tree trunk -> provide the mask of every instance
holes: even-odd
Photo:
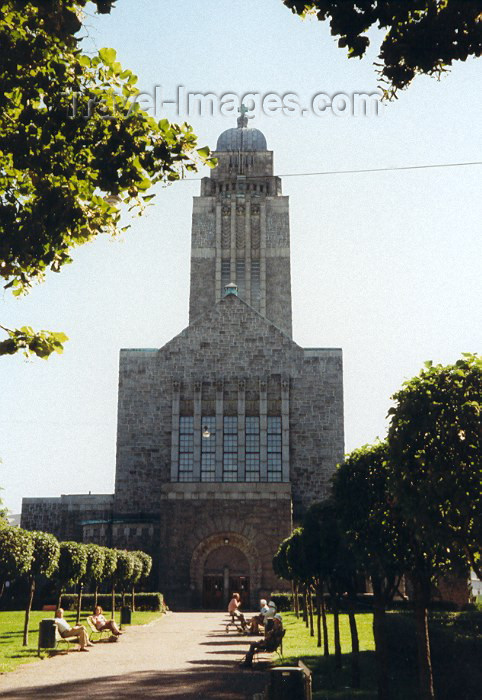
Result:
[[[82,603],[83,583],[79,583],[78,591],[77,604],[76,625],[78,625],[80,621],[81,607]]]
[[[324,656],[329,656],[330,652],[329,651],[329,643],[327,623],[326,612],[325,600],[323,592],[321,594],[321,611],[323,632],[323,636]]]
[[[35,579],[31,577],[30,582],[30,587],[29,596],[25,612],[25,616],[23,636],[23,646],[28,646],[28,637],[29,627],[30,615],[35,589]]]
[[[389,700],[390,695],[389,678],[389,666],[388,643],[386,629],[386,614],[385,603],[380,597],[375,594],[374,602],[373,621],[373,632],[375,644],[376,655],[377,677],[378,700]]]
[[[432,672],[430,642],[428,626],[427,597],[424,593],[422,584],[418,581],[413,581],[414,585],[414,599],[418,662],[419,670],[419,678],[420,700],[434,700],[433,676]]]
[[[125,589],[122,590],[121,599],[121,603],[122,607],[125,607]]]
[[[111,597],[111,611],[112,619],[115,620],[115,586],[112,586]]]
[[[349,600],[349,610],[348,614],[351,638],[351,644],[352,648],[351,655],[351,688],[360,688],[360,671],[359,648],[359,640],[355,614],[355,600]]]
[[[310,588],[308,591],[308,602],[309,622],[310,636],[314,637],[314,631],[313,610],[313,602],[312,591]]]
[[[306,590],[307,589],[303,588],[303,620],[307,628],[308,628],[309,624],[308,617],[308,610],[307,595]]]
[[[62,589],[60,589],[57,604],[57,609],[61,608],[62,600],[62,596],[63,592]]]
[[[131,604],[132,612],[135,612],[135,587],[133,584],[132,588],[131,597]]]
[[[317,647],[322,647],[321,619],[321,608],[320,597],[319,586],[316,589],[316,605],[317,627]]]
[[[334,632],[335,663],[335,667],[338,671],[342,668],[341,649],[340,637],[339,618],[339,613],[338,602],[334,596],[333,599],[333,610]]]
[[[299,618],[299,599],[298,594],[299,594],[297,582],[293,584],[294,588],[294,609],[296,617]]]
[[[98,604],[98,585],[95,586],[94,597],[94,602],[93,611]]]

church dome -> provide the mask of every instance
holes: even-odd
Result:
[[[221,133],[218,139],[217,144],[216,151],[267,151],[267,143],[264,134],[259,130],[255,128],[250,128],[247,126],[248,120],[244,114],[238,118],[238,124],[237,128],[230,128]]]

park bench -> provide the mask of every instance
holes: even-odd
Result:
[[[112,631],[108,629],[100,630],[97,629],[93,621],[92,616],[89,616],[86,618],[89,629],[89,641],[93,642],[96,635],[95,641],[99,641],[103,638],[110,638],[112,635]]]

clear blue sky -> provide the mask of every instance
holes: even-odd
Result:
[[[481,167],[283,179],[283,188],[291,203],[291,224],[294,338],[300,345],[344,348],[346,451],[385,435],[389,396],[427,360],[453,362],[462,352],[481,350]],[[0,323],[14,328],[24,324],[66,332],[70,337],[65,353],[46,362],[15,357],[0,359],[0,481],[6,506],[19,513],[22,496],[56,496],[67,493],[114,491],[118,354],[121,347],[160,347],[187,325],[191,200],[199,191],[199,182],[185,182],[159,189],[154,205],[143,218],[136,218],[122,240],[101,239],[76,251],[75,262],[59,275],[52,274],[26,298],[14,301],[6,292],[1,301]],[[377,41],[365,60],[349,61],[322,23],[295,18],[279,0],[209,0],[195,3],[175,3],[162,0],[120,0],[111,16],[87,18],[89,49],[112,45],[122,63],[136,72],[143,91],[162,84],[168,97],[180,83],[192,92],[295,92],[308,100],[316,92],[369,92],[377,89],[374,69]],[[278,174],[482,160],[480,117],[482,78],[480,61],[456,65],[440,82],[423,76],[376,117],[259,117],[253,123],[266,134]],[[191,117],[201,145],[215,146],[219,132],[234,125],[232,118]]]

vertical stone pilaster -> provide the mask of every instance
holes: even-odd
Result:
[[[193,481],[200,481],[201,449],[201,424],[202,402],[202,382],[196,381],[194,385],[194,414],[193,418],[194,438],[193,470]]]
[[[230,262],[230,282],[236,283],[236,224],[237,220],[236,205],[236,201],[233,197],[233,201],[231,203],[231,239]]]
[[[224,429],[223,420],[223,381],[219,379],[216,383],[216,456],[215,460],[216,466],[216,481],[222,481],[223,473],[223,427]]]
[[[289,421],[290,406],[289,385],[289,377],[283,377],[281,381],[281,419],[282,441],[282,481],[287,483],[290,479],[290,444]]]
[[[249,197],[246,198],[245,219],[245,295],[247,303],[251,305],[252,301],[251,300],[251,201]]]
[[[215,296],[214,303],[218,301],[222,297],[223,293],[221,283],[222,245],[221,241],[222,227],[222,206],[220,202],[217,202],[215,212],[215,232],[216,248],[215,271]]]
[[[259,404],[260,426],[260,477],[261,481],[267,481],[267,381],[261,380],[259,387]]]
[[[178,481],[179,465],[179,426],[180,404],[180,382],[174,381],[172,385],[172,411],[171,444],[171,481]]]
[[[245,381],[241,379],[238,383],[238,405],[237,409],[238,419],[238,481],[245,482]]]
[[[266,297],[267,293],[266,284],[266,203],[265,201],[260,204],[260,293],[260,313],[264,316],[266,316]]]

